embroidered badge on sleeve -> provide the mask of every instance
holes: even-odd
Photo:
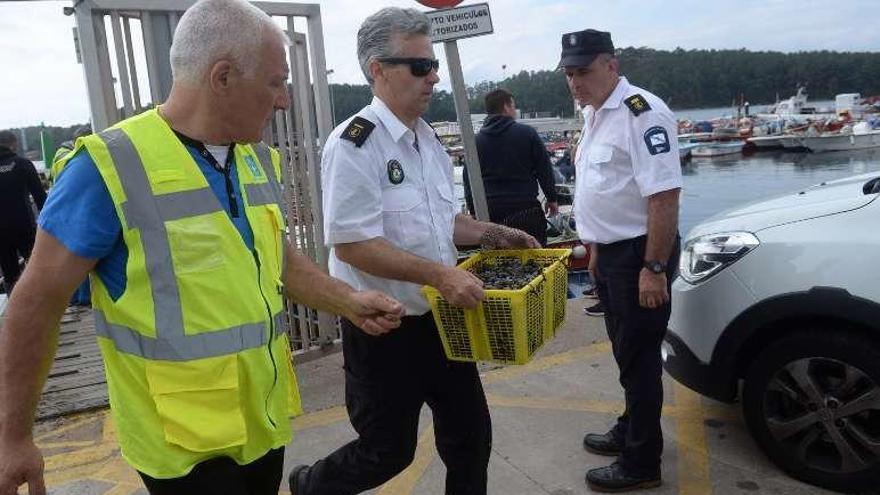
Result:
[[[654,126],[647,130],[644,135],[644,140],[648,150],[651,155],[669,152],[671,148],[667,131],[663,126]]]

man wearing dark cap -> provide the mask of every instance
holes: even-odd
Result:
[[[596,275],[599,298],[605,308],[605,322],[625,393],[626,409],[612,429],[604,434],[588,433],[584,439],[584,446],[589,452],[618,457],[610,466],[589,470],[586,475],[587,484],[596,491],[624,491],[658,486],[661,482],[660,465],[662,438],[660,419],[663,396],[661,377],[660,347],[670,314],[670,286],[678,263],[679,243],[677,224],[681,177],[674,116],[660,98],[631,84],[618,74],[618,63],[609,33],[590,29],[563,35],[560,68],[564,69],[570,90],[583,109],[585,123],[576,157],[576,176],[575,213],[578,233],[582,240],[597,245],[590,267]]]

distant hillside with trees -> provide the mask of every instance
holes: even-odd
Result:
[[[25,138],[28,145],[23,147],[21,131],[19,128],[9,129],[14,131],[19,141],[19,150],[27,149],[32,157],[35,152],[38,159],[43,159],[40,157],[41,151],[41,142],[40,133],[41,129],[46,130],[55,148],[62,143],[72,138],[76,130],[89,123],[83,123],[70,126],[30,126],[25,128]]]
[[[662,50],[628,47],[618,50],[622,73],[632,82],[660,96],[674,109],[717,107],[726,106],[742,98],[754,105],[771,103],[794,94],[798,85],[805,85],[811,100],[828,100],[838,93],[859,92],[864,96],[880,94],[880,52],[843,52],[819,51],[791,53],[738,50]],[[519,109],[525,113],[537,113],[571,117],[574,110],[563,72],[551,70],[521,71],[501,81],[486,81],[475,83],[467,88],[471,113],[484,113],[483,96],[494,88],[503,87],[513,91]],[[343,121],[369,103],[372,96],[368,85],[332,84],[331,89],[335,122]],[[426,117],[427,121],[454,121],[456,116],[452,94],[447,91],[436,91]],[[48,127],[56,145],[71,137],[78,125],[67,127]],[[39,127],[26,128],[29,149],[39,149]]]
[[[880,52],[841,52],[823,51],[788,53],[739,50],[691,50],[677,49],[673,51],[628,47],[618,50],[622,74],[632,82],[660,96],[674,109],[718,107],[727,106],[741,97],[753,104],[767,104],[794,94],[798,85],[805,85],[811,100],[827,100],[839,93],[860,92],[863,96],[880,94]],[[506,87],[514,93],[519,109],[526,113],[547,113],[568,117],[573,115],[574,110],[563,72],[554,70],[521,71],[503,81],[475,83],[467,88],[472,113],[485,113],[482,96],[496,87]],[[426,117],[430,120],[455,120],[455,113],[451,93],[438,91]],[[348,99],[350,106],[337,103],[335,107],[337,122],[356,112],[369,101],[369,91],[363,90],[364,100]],[[344,93],[336,85],[333,96]]]
[[[795,93],[797,85],[805,85],[812,100],[832,99],[836,94],[859,92],[862,96],[880,94],[880,52],[837,52],[825,51],[792,53],[770,52],[753,52],[745,50],[683,50],[665,51],[646,48],[626,48],[620,51],[621,72],[633,82],[662,97],[673,108],[692,108],[725,106],[742,97],[754,104],[775,102],[776,97],[785,98]]]

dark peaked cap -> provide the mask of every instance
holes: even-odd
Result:
[[[584,67],[590,65],[599,54],[605,53],[613,55],[615,52],[610,33],[591,29],[581,31],[563,34],[561,40],[562,50],[561,59],[557,68],[572,67]]]

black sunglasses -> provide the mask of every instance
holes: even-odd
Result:
[[[423,77],[428,75],[432,69],[436,71],[439,69],[439,60],[428,58],[393,57],[392,57],[378,58],[380,62],[391,64],[409,65],[411,74],[416,77]]]

